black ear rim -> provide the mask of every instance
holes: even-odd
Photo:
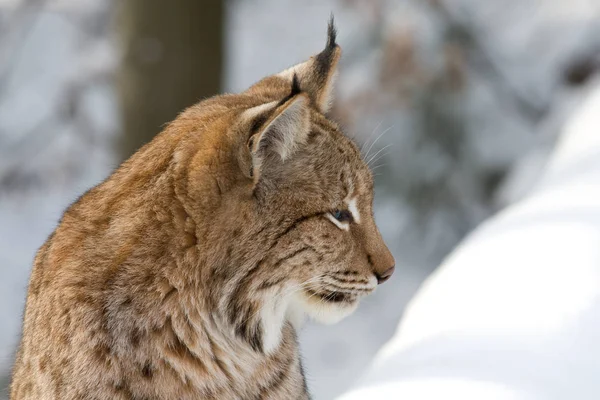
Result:
[[[256,117],[252,123],[248,135],[249,139],[255,135],[264,125],[275,110],[296,96],[302,93],[302,90],[300,86],[300,82],[297,73],[294,73],[291,84],[291,89],[288,95],[281,99],[278,103],[272,110],[267,113],[262,114]],[[248,146],[251,148],[251,145]]]
[[[302,92],[300,85],[299,78],[296,72],[293,75],[291,87],[291,91],[289,95],[290,98],[299,94]]]
[[[255,135],[263,126],[271,115],[271,112],[263,114],[262,114],[256,117],[252,122],[252,124],[249,130],[248,137],[249,139]]]
[[[294,73],[292,79],[290,92],[284,98],[280,100],[275,108],[276,109],[286,103],[293,98],[303,92],[300,86],[300,82],[297,73]]]

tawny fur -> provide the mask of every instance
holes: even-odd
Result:
[[[29,285],[21,346],[15,363],[11,391],[11,399],[309,399],[299,356],[296,328],[305,315],[330,322],[351,313],[361,296],[373,290],[379,277],[393,266],[393,260],[374,223],[372,213],[373,179],[356,146],[325,115],[329,104],[332,82],[340,52],[332,25],[327,46],[322,53],[284,73],[268,77],[241,94],[219,96],[190,107],[102,183],[85,194],[66,211],[59,225],[36,255]],[[356,220],[335,220],[333,212],[351,207]]]

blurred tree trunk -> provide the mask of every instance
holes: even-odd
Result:
[[[118,91],[121,103],[122,121],[122,133],[119,139],[117,153],[122,160],[128,157],[162,130],[162,126],[175,118],[180,111],[202,99],[219,92],[222,78],[224,2],[220,0],[201,1],[195,0],[166,1],[162,0],[126,0],[118,3],[116,23],[124,58],[117,76]]]

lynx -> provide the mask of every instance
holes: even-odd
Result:
[[[98,186],[94,187],[68,208],[54,232],[36,254],[28,290],[22,340],[14,368],[10,397],[14,399],[309,399],[299,355],[297,330],[306,316],[328,324],[350,315],[360,300],[392,275],[395,263],[373,220],[373,178],[356,145],[327,117],[336,69],[341,54],[332,20],[325,49],[305,62],[260,81],[242,93],[217,96],[191,106]]]

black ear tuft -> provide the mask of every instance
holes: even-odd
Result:
[[[334,22],[334,17],[333,13],[331,13],[330,18],[328,25],[327,36],[328,36],[327,41],[327,45],[325,46],[329,49],[333,48],[333,47],[337,46],[336,41],[337,31]]]
[[[314,67],[318,81],[317,86],[319,87],[324,84],[330,76],[331,71],[337,61],[336,54],[339,54],[339,50],[336,41],[337,31],[335,27],[333,14],[332,13],[329,21],[327,35],[328,33],[327,43],[325,49],[315,56],[315,63]]]
[[[285,70],[276,75],[292,83],[291,94],[286,97],[280,105],[286,102],[289,98],[302,92],[307,94],[314,105],[321,112],[326,113],[330,108],[332,96],[333,85],[335,78],[338,63],[341,56],[341,48],[336,42],[337,33],[333,13],[329,20],[327,31],[327,42],[325,48],[319,53],[313,56],[308,60]]]

